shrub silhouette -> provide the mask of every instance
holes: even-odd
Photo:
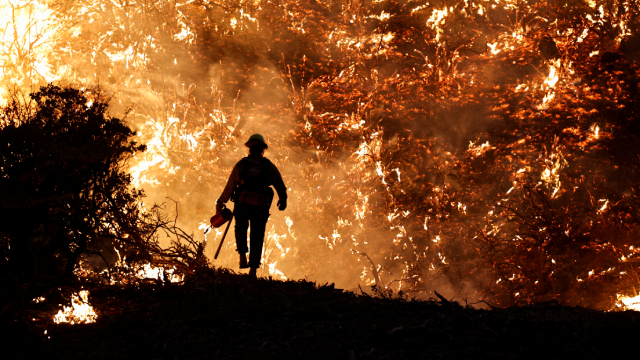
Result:
[[[136,239],[143,242],[144,225],[141,220],[138,202],[143,193],[130,188],[131,178],[123,167],[129,157],[146,148],[129,139],[135,133],[120,119],[109,116],[107,99],[100,95],[71,88],[48,85],[31,94],[29,102],[15,94],[0,111],[0,119],[4,125],[0,130],[0,272],[3,285],[24,290],[23,296],[32,291],[35,284],[51,284],[69,278],[81,254],[90,252],[91,246],[106,239],[122,241],[121,247],[135,245]],[[20,294],[3,296],[2,303],[15,302]]]

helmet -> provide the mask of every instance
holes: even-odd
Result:
[[[245,146],[250,147],[257,144],[263,144],[265,149],[269,148],[265,141],[263,136],[259,134],[253,134],[245,144]]]

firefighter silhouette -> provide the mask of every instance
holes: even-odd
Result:
[[[235,204],[234,208],[235,224],[235,234],[237,249],[240,259],[239,264],[241,269],[250,268],[249,276],[256,279],[256,272],[260,265],[266,225],[269,217],[269,210],[273,199],[274,193],[271,186],[275,188],[278,195],[277,208],[282,211],[286,209],[287,203],[286,187],[276,166],[268,159],[264,157],[264,153],[268,146],[261,134],[253,134],[245,144],[249,149],[249,155],[241,160],[236,164],[222,193],[216,203],[216,211],[220,212],[227,201],[232,200]],[[250,234],[250,252],[248,262],[246,255],[249,251],[247,244],[247,233],[250,224],[251,229]]]

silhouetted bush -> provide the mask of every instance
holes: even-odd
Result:
[[[91,253],[91,248],[101,242],[108,242],[111,247],[116,239],[120,249],[139,248],[144,242],[142,234],[149,233],[141,221],[139,201],[143,192],[130,188],[131,178],[124,167],[127,159],[146,148],[129,139],[135,133],[120,119],[109,116],[107,99],[99,93],[49,85],[32,94],[28,100],[15,94],[0,111],[0,119],[4,125],[0,130],[0,259],[0,278],[5,287],[21,290],[2,297],[2,304],[8,304],[34,293],[35,288],[70,278],[81,254]]]

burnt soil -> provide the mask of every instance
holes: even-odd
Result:
[[[2,359],[50,358],[119,359],[441,359],[584,359],[629,358],[626,352],[640,338],[640,312],[606,312],[551,304],[488,310],[476,309],[441,300],[419,301],[351,293],[305,281],[285,282],[262,279],[253,282],[245,275],[223,274],[197,284],[163,287],[152,284],[129,288],[95,287],[91,290],[91,303],[99,313],[98,323],[83,325],[56,325],[51,322],[52,315],[57,312],[59,299],[52,299],[28,309],[25,319],[1,323]]]

